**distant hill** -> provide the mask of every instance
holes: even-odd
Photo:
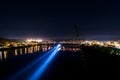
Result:
[[[0,37],[0,43],[9,42],[20,42],[22,40],[16,39],[11,39]]]

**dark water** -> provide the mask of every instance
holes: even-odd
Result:
[[[23,69],[24,67],[28,65],[32,62],[36,60],[38,58],[43,55],[49,50],[53,47],[53,45],[49,46],[47,45],[43,45],[41,46],[35,46],[23,48],[11,50],[4,51],[0,51],[0,80],[4,80],[8,79],[9,80],[10,77],[15,74],[19,71]],[[80,64],[81,66],[81,60],[77,54],[79,55],[80,53],[80,48],[78,47],[68,46],[70,47],[66,46],[68,47],[64,46],[62,46],[62,50],[57,55],[55,59],[50,65],[47,69],[45,73],[44,71],[44,74],[41,79],[44,80],[44,79],[51,80],[60,78],[63,75],[59,76],[59,74],[63,73],[62,74],[68,71],[70,66],[76,64],[76,60],[80,62],[77,62],[78,66]],[[21,79],[24,79],[24,75],[22,76],[23,78]],[[62,71],[66,70],[67,71],[63,72]]]
[[[93,77],[96,75],[100,77],[107,74],[112,74],[116,72],[120,72],[120,57],[118,56],[102,56],[94,55],[90,52],[86,53],[85,52],[81,50],[79,46],[78,47],[69,45],[70,46],[64,46],[63,44],[62,49],[58,54],[57,54],[55,58],[50,64],[44,72],[40,80],[79,80],[83,78],[89,77],[89,76]],[[2,51],[0,53],[0,80],[5,80],[9,79],[12,75],[17,73],[17,72],[21,70],[26,66],[28,65],[35,60],[43,55],[54,46],[52,45],[53,46],[43,45],[41,46],[34,46],[25,48],[15,49],[16,50]],[[23,75],[20,77],[24,80],[25,75]],[[22,79],[17,79],[17,80],[21,80]]]

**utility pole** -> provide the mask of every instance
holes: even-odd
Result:
[[[74,25],[75,36],[75,40],[78,40],[79,38],[79,29],[77,24]]]

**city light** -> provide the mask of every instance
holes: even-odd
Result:
[[[34,40],[32,39],[27,39],[26,42],[32,42]]]
[[[27,39],[26,42],[42,42],[44,40],[40,39]]]
[[[44,40],[40,39],[36,39],[35,41],[38,42],[42,42]]]

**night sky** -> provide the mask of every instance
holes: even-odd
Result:
[[[71,0],[67,1],[63,0],[64,1],[58,0],[53,1],[49,0],[42,0],[44,1],[36,2],[28,2],[20,3],[16,2],[12,3],[13,2],[4,3],[0,3],[0,35],[1,37],[16,38],[37,38],[56,39],[73,39],[76,35],[74,28],[74,25],[77,25],[80,37],[80,39],[103,39],[101,40],[108,39],[120,39],[120,7],[119,3],[114,1],[114,2],[110,0],[109,1],[93,0],[87,0],[79,1]]]

